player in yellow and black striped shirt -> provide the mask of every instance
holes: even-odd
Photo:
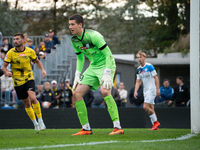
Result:
[[[34,51],[30,48],[24,46],[24,35],[20,33],[18,33],[14,35],[14,41],[15,47],[10,50],[7,54],[4,60],[4,63],[2,69],[5,74],[9,77],[12,77],[14,86],[17,93],[18,98],[23,100],[25,107],[25,109],[28,115],[32,121],[35,127],[35,131],[41,130],[45,130],[46,128],[43,121],[41,111],[40,105],[36,98],[35,91],[35,83],[30,61],[33,60],[42,71],[42,75],[44,79],[46,76],[46,72],[44,69],[42,64],[37,57]],[[12,72],[10,72],[7,68],[7,67],[9,63],[11,64],[11,68]],[[36,113],[38,120],[38,122],[37,122],[35,114]],[[32,102],[32,106],[31,108],[31,104]]]
[[[15,87],[25,84],[26,82],[30,80],[34,80],[34,78],[30,62],[32,60],[36,60],[37,58],[36,54],[35,53],[32,49],[28,47],[24,47],[24,50],[22,51],[18,51],[16,47],[11,49],[10,48],[9,54],[8,52],[4,60],[4,61],[8,63],[11,63],[11,67],[12,73],[13,83]]]

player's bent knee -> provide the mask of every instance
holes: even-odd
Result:
[[[28,96],[26,99],[23,99],[24,104],[26,108],[27,108],[31,107],[31,103],[29,99],[28,100]]]
[[[76,89],[73,93],[74,98],[75,98],[80,95],[78,91]]]
[[[75,103],[77,101],[79,101],[83,99],[83,93],[82,93],[78,91],[74,91],[73,94],[74,99]]]
[[[143,105],[143,109],[146,110],[150,109],[149,108],[147,105]]]
[[[109,94],[107,93],[102,93],[103,98],[107,96],[109,96]]]
[[[103,97],[103,98],[107,96],[111,95],[111,90],[103,89],[101,89],[101,93]]]
[[[35,95],[30,95],[29,97],[31,101],[32,102],[38,101],[37,100]]]

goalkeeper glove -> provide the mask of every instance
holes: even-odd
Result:
[[[80,76],[81,72],[80,71],[76,71],[75,73],[75,77],[73,86],[73,90],[75,90],[75,89],[78,84],[82,84],[80,80]]]
[[[110,74],[111,74],[111,70],[107,68],[104,70],[104,75],[101,80],[100,83],[101,85],[103,82],[103,88],[106,89],[111,89],[113,85],[113,84]]]

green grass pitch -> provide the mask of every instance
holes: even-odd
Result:
[[[9,130],[0,130],[0,150],[5,149],[17,150],[34,149],[40,149],[65,150],[63,149],[72,150],[70,149],[81,150],[85,149],[90,150],[122,150],[120,149],[129,150],[145,150],[143,149],[152,150],[167,150],[171,149],[176,150],[182,149],[180,150],[196,150],[200,149],[200,135],[195,135],[190,138],[186,139],[181,138],[185,135],[190,136],[190,129],[161,129],[157,131],[148,131],[148,129],[124,129],[125,134],[121,135],[114,135],[110,136],[108,135],[113,129],[93,129],[93,135],[83,136],[72,136],[70,135],[77,132],[81,129],[48,129],[44,131],[36,132],[32,129],[11,129]],[[47,146],[46,148],[43,146]]]

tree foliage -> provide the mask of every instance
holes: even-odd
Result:
[[[151,26],[152,26],[154,22],[154,18],[145,18],[144,15],[138,13],[138,9],[137,8],[138,2],[134,0],[130,0],[132,1],[127,2],[124,7],[120,7],[113,10],[106,10],[106,15],[108,16],[104,19],[101,19],[99,27],[99,30],[105,37],[109,46],[114,53],[135,53],[141,49],[143,44],[144,44],[146,34],[148,34]]]
[[[149,55],[154,56],[158,53],[163,52],[165,48],[169,47],[178,39],[180,35],[183,35],[189,32],[189,27],[188,23],[189,17],[188,13],[189,4],[189,0],[106,0],[62,0],[62,6],[56,9],[54,6],[38,11],[26,11],[26,20],[24,23],[27,27],[26,31],[30,35],[44,35],[50,29],[56,30],[58,35],[70,34],[68,27],[68,17],[77,13],[83,15],[85,20],[85,27],[97,30],[104,36],[113,53],[135,53],[140,49],[144,51]],[[15,11],[7,9],[4,15],[9,17],[4,17],[1,15],[0,17],[11,24],[8,29],[3,32],[5,34],[10,35],[11,31],[22,30],[23,17],[17,17],[18,13],[20,11]],[[137,7],[144,2],[149,8],[148,12],[157,12],[157,15],[152,15],[152,17],[145,17]],[[121,3],[116,7],[110,7],[110,3]],[[29,0],[32,2],[43,3],[39,0]],[[0,24],[0,29],[6,26],[6,22],[4,25]],[[53,1],[46,0],[46,3],[52,3]],[[2,11],[2,7],[0,7],[0,11]],[[12,16],[17,16],[15,17],[11,19]]]
[[[98,10],[102,9],[101,8],[100,4],[102,3],[102,0],[81,0],[77,1],[69,0],[61,0],[63,1],[63,5],[60,7],[56,9],[56,18],[54,18],[55,11],[54,7],[51,8],[47,11],[37,12],[41,14],[39,18],[38,15],[39,14],[35,14],[31,17],[27,17],[29,25],[27,29],[27,31],[31,34],[35,34],[40,35],[46,33],[49,29],[53,29],[59,32],[57,33],[60,34],[70,34],[69,30],[68,29],[68,20],[71,15],[76,14],[81,14],[85,19],[89,18],[93,18],[98,14]],[[87,22],[85,23],[86,27],[90,26],[90,24],[88,24]],[[88,8],[91,7],[93,8]]]
[[[152,27],[149,33],[150,34],[146,34],[147,40],[146,44],[143,45],[143,49],[149,50],[150,49],[154,51],[154,55],[160,52],[163,52],[165,48],[170,46],[178,39],[181,34],[185,34],[190,31],[188,30],[189,26],[186,25],[186,23],[189,19],[187,13],[188,13],[188,9],[189,0],[140,0],[141,2],[145,2],[150,8],[149,12],[157,11],[158,15],[156,18],[156,21]]]
[[[23,12],[22,14],[19,10],[11,9],[10,8],[10,2],[9,4],[6,0],[5,2],[0,1],[0,31],[1,31],[3,35],[13,35],[18,32],[22,32],[23,30],[23,24],[25,20],[25,18],[23,14]]]

